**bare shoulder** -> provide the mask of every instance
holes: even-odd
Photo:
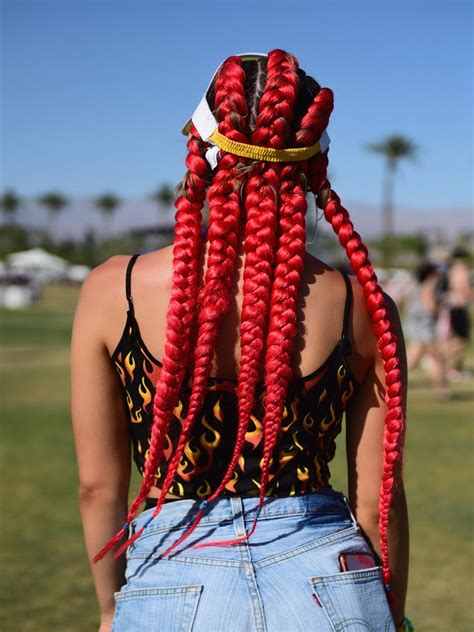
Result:
[[[86,296],[89,301],[99,300],[102,306],[116,307],[120,309],[126,304],[125,286],[126,272],[131,256],[118,254],[111,257],[104,262],[92,269],[83,285],[81,294]],[[133,272],[135,286],[147,285],[147,281],[152,281],[155,285],[166,281],[168,271],[172,256],[172,245],[149,253],[141,254]]]
[[[354,300],[353,317],[353,335],[358,354],[372,361],[379,355],[378,346],[373,323],[367,308],[366,300],[363,289],[356,276],[350,276],[351,280]],[[382,290],[382,292],[387,315],[394,333],[398,340],[399,352],[404,365],[405,347],[400,317],[397,305],[391,296]]]
[[[93,268],[83,284],[80,297],[80,303],[86,303],[89,305],[99,304],[105,309],[118,295],[120,287],[124,296],[124,289],[125,271],[130,259],[130,255],[114,255],[99,265]]]
[[[372,322],[367,307],[363,289],[355,275],[348,274],[352,291],[352,307],[349,324],[349,336],[352,343],[353,353],[351,359],[352,367],[359,378],[363,377],[371,364],[373,363],[377,353],[377,343]],[[305,261],[305,274],[307,279],[315,278],[314,291],[314,300],[319,303],[323,301],[326,309],[330,314],[339,313],[346,297],[346,285],[340,271],[317,258],[307,254]],[[390,304],[390,312],[397,308],[388,296],[387,300]]]

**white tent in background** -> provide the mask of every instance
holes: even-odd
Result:
[[[68,261],[60,257],[51,254],[41,248],[32,248],[32,249],[11,254],[6,257],[7,267],[9,272],[24,274],[30,276],[39,282],[44,282],[58,280],[64,278],[70,266]]]

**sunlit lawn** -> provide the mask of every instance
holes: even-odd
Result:
[[[1,516],[2,588],[2,632],[63,631],[89,632],[97,629],[97,607],[83,543],[76,496],[77,480],[69,412],[68,342],[77,289],[49,287],[39,305],[25,311],[0,313],[2,414],[1,461],[2,512]],[[428,384],[421,373],[415,373],[411,384],[406,457],[406,484],[411,516],[411,568],[408,613],[415,623],[417,631],[446,631],[467,632],[474,629],[472,580],[473,502],[473,432],[472,383],[456,385],[454,401],[443,404],[435,402]],[[333,487],[345,489],[343,458],[334,468]],[[137,491],[136,477],[131,491]]]

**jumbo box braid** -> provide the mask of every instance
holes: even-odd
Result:
[[[367,308],[373,324],[385,370],[386,393],[385,400],[388,409],[385,422],[384,435],[384,451],[379,508],[379,528],[382,558],[383,575],[386,588],[390,591],[391,576],[388,557],[388,535],[389,513],[394,487],[397,482],[397,468],[402,460],[405,426],[404,394],[401,378],[398,342],[381,287],[379,286],[375,272],[368,256],[368,252],[359,234],[355,231],[347,210],[343,208],[337,195],[332,189],[326,175],[328,162],[327,153],[319,154],[309,161],[308,169],[311,189],[318,197],[318,203],[346,251],[351,267],[363,289]],[[300,132],[296,135],[301,145],[310,144],[316,141],[327,125],[333,106],[333,93],[324,87],[315,98],[306,116],[302,119]],[[388,592],[392,599],[394,593]]]
[[[201,210],[204,202],[207,179],[208,165],[204,157],[207,144],[202,143],[197,130],[193,127],[187,144],[188,152],[186,163],[188,170],[183,183],[184,192],[176,201],[177,208],[173,254],[173,271],[171,297],[168,309],[165,352],[159,377],[155,389],[150,446],[145,465],[144,475],[141,487],[129,510],[126,523],[92,560],[96,562],[103,558],[121,539],[128,531],[129,524],[136,515],[139,507],[145,499],[154,483],[156,471],[162,455],[164,439],[178,400],[189,357],[189,342],[195,315],[199,280],[199,272],[198,265],[201,247]]]
[[[198,335],[195,356],[195,366],[189,408],[178,445],[153,516],[158,514],[164,501],[164,497],[172,481],[197,415],[202,405],[206,392],[207,382],[210,374],[216,341],[220,325],[230,306],[230,293],[233,283],[240,214],[240,180],[242,176],[235,170],[241,161],[232,155],[222,153],[213,183],[208,193],[210,211],[208,268],[202,293]],[[248,109],[245,97],[245,75],[242,68],[240,58],[229,58],[223,65],[218,74],[215,85],[215,100],[216,114],[219,121],[219,131],[231,139],[245,143],[249,140],[245,134]],[[184,535],[183,539],[194,529],[202,513],[201,509],[189,531]],[[180,543],[176,542],[165,554]]]
[[[183,422],[179,440],[162,487],[157,505],[147,524],[159,513],[176,472],[197,415],[201,408],[205,397],[220,326],[230,304],[237,253],[241,199],[240,194],[241,176],[236,169],[241,160],[231,154],[222,154],[217,170],[207,196],[209,207],[209,222],[208,237],[209,241],[208,262],[201,299],[198,334],[194,356],[193,381],[187,414]],[[215,86],[215,103],[220,132],[236,141],[247,142],[247,137],[244,133],[248,108],[245,96],[245,76],[239,56],[225,61],[217,76]],[[203,513],[201,508],[189,530],[183,537],[192,532]],[[135,535],[122,545],[115,555],[119,556],[135,538]]]
[[[240,332],[241,350],[238,390],[239,414],[237,436],[233,455],[223,479],[208,501],[216,499],[232,476],[245,441],[245,434],[254,404],[256,386],[263,356],[272,285],[275,246],[277,241],[278,191],[282,166],[276,163],[263,163],[255,174],[250,177],[246,187],[245,203],[247,212],[244,248],[246,255],[244,271],[243,301]],[[259,105],[259,112],[252,138],[252,143],[277,149],[285,147],[290,130],[290,125],[298,90],[297,59],[282,50],[275,50],[268,54],[267,81]],[[258,518],[257,514],[250,532],[233,540],[201,543],[192,548],[217,545],[232,545],[243,541],[252,535]]]

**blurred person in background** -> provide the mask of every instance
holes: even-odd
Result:
[[[437,322],[440,311],[441,301],[439,289],[441,276],[437,266],[431,262],[423,262],[415,272],[416,283],[406,309],[404,324],[404,330],[410,342],[407,351],[408,372],[415,369],[424,358],[428,359],[426,366],[430,376],[436,396],[441,400],[449,399],[450,394],[447,386],[446,367],[443,355],[437,337]]]
[[[381,291],[366,248],[327,178],[329,138],[326,133],[334,95],[301,70],[294,55],[275,49],[267,55],[251,54],[229,57],[219,67],[185,131],[188,137],[187,171],[178,196],[174,245],[139,256],[116,256],[94,270],[84,284],[75,317],[72,344],[72,413],[80,482],[79,496],[85,539],[101,612],[100,631],[128,632],[181,630],[240,632],[255,629],[329,632],[335,629],[412,630],[404,614],[408,569],[408,518],[402,474],[406,391],[406,359],[399,317],[393,301]],[[306,251],[305,217],[309,196],[313,196],[344,247],[355,276],[340,273]],[[346,413],[349,498],[331,488],[329,466]],[[131,443],[133,458],[143,478],[139,492],[128,507]],[[209,227],[204,230],[201,213],[205,199],[209,207]]]
[[[446,354],[449,367],[448,372],[448,377],[453,380],[468,379],[470,374],[464,367],[464,360],[470,337],[470,317],[469,310],[473,300],[473,292],[470,280],[470,272],[467,264],[468,254],[463,248],[456,248],[452,254],[447,277],[447,302],[449,310],[450,322],[449,338],[446,343]]]

